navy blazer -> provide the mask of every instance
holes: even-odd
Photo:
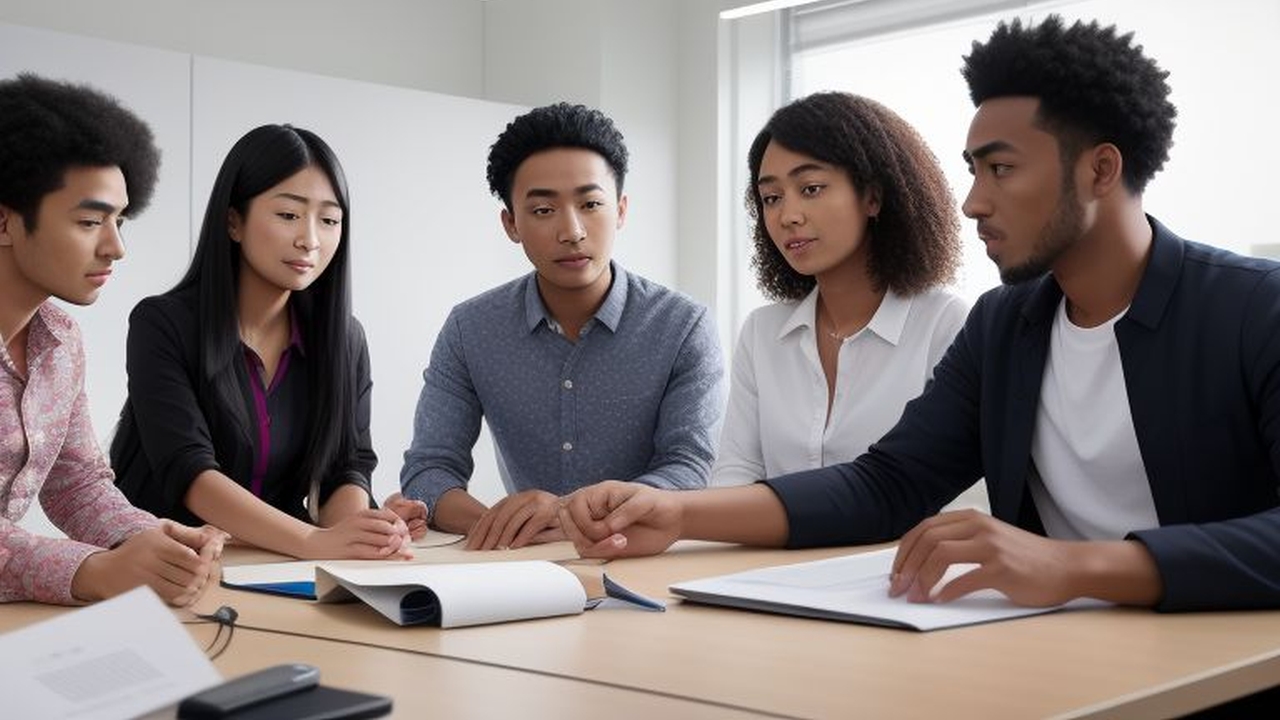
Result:
[[[1160,524],[1159,528],[1134,528],[1129,538],[1143,542],[1154,557],[1165,587],[1159,610],[1280,607],[1280,317],[1280,264],[1186,241],[1149,218],[1155,232],[1149,260],[1129,310],[1115,325],[1133,422]],[[992,290],[981,296],[922,396],[908,404],[897,426],[855,461],[766,481],[784,503],[790,525],[789,546],[873,543],[895,539],[985,476],[994,517],[1044,534],[1026,483],[1032,468],[1030,449],[1053,318],[1063,293],[1051,274],[1037,280]]]

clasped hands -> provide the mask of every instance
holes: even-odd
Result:
[[[230,538],[226,533],[212,526],[193,527],[162,519],[158,524],[131,536],[113,548],[90,555],[81,563],[72,580],[72,595],[78,600],[90,602],[111,598],[143,584],[151,587],[163,601],[175,606],[184,607],[195,603],[211,583],[216,583],[219,576],[219,563],[225,542]]]

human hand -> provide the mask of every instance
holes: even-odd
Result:
[[[161,520],[160,526],[168,536],[202,555],[207,553],[212,560],[220,560],[224,545],[232,539],[229,534],[219,528],[207,524],[198,528],[167,520]]]
[[[216,583],[220,575],[220,559],[225,545],[231,538],[229,534],[214,526],[207,524],[197,528],[165,520],[160,525],[167,535],[197,552],[203,562],[207,564],[208,570],[206,578],[188,594],[179,596],[172,601],[174,605],[182,607],[194,604],[202,595],[209,585]]]
[[[418,540],[426,534],[428,510],[426,504],[419,500],[413,500],[406,498],[400,493],[392,493],[383,503],[384,508],[390,510],[400,517],[406,523],[411,540]]]
[[[1018,605],[1041,607],[1061,604],[1082,595],[1073,585],[1078,567],[1073,553],[1080,544],[1046,538],[1017,528],[973,509],[939,514],[920,523],[903,537],[894,560],[889,596],[903,596],[913,602],[947,602],[984,588],[996,589]],[[959,563],[972,563],[978,566],[935,588],[950,565]]]
[[[563,500],[559,511],[561,528],[582,557],[610,558],[659,554],[681,536],[683,528],[683,511],[677,493],[661,490],[635,483],[609,480],[579,489]]]
[[[200,597],[212,579],[216,579],[220,554],[226,535],[215,528],[192,528],[165,519],[155,526],[135,534],[113,549],[93,554],[83,561],[73,577],[71,594],[80,600],[95,601],[116,596],[141,585],[148,585],[166,602],[178,606],[190,605]]]
[[[305,545],[308,559],[408,559],[413,557],[408,527],[398,514],[388,509],[369,509],[365,508],[346,516],[328,527],[313,527]]]
[[[508,496],[484,512],[467,534],[467,550],[489,550],[497,548],[519,548],[529,544],[542,543],[565,539],[560,527],[558,512],[559,498],[551,493],[540,490],[528,490]]]

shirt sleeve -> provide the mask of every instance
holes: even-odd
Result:
[[[1132,533],[1129,537],[1143,543],[1154,558],[1165,589],[1156,609],[1168,611],[1280,608],[1280,507],[1242,517],[1211,523],[1170,525]],[[1271,480],[1280,477],[1280,331],[1280,270],[1273,270],[1255,287],[1244,314],[1241,336],[1242,377],[1249,396],[1245,399],[1254,412]],[[1216,477],[1196,477],[1195,482],[1216,482]]]
[[[654,452],[647,471],[633,481],[661,488],[690,489],[705,487],[715,451],[715,438],[719,431],[723,413],[723,362],[717,335],[707,310],[703,307],[685,338],[672,369],[672,373],[659,408],[658,420],[654,435]]]
[[[47,603],[78,604],[71,592],[73,579],[82,562],[90,555],[115,546],[134,534],[156,524],[154,516],[133,507],[114,486],[112,472],[97,442],[89,415],[85,393],[81,387],[75,400],[63,445],[40,491],[40,502],[50,521],[67,535],[68,539],[54,539],[33,534],[0,517],[0,602],[30,600]]]
[[[760,432],[759,399],[756,378],[756,364],[753,352],[756,326],[754,313],[744,322],[732,363],[729,399],[719,446],[712,470],[710,485],[719,486],[747,485],[766,476]]]
[[[183,506],[187,490],[202,471],[219,468],[210,430],[200,405],[192,380],[195,370],[184,356],[184,346],[178,319],[165,312],[156,301],[144,300],[131,313],[126,349],[129,401],[141,446],[155,478],[161,485],[165,511],[156,510],[162,514]]]
[[[352,318],[351,325],[351,351],[353,355],[355,442],[345,457],[339,458],[333,472],[328,475],[320,490],[319,500],[322,505],[342,485],[356,485],[369,494],[372,503],[371,479],[378,461],[371,439],[371,416],[372,394],[371,364],[365,332],[359,322]]]
[[[466,363],[461,324],[456,308],[445,322],[434,345],[415,413],[413,438],[405,456],[400,478],[402,492],[406,497],[423,501],[432,513],[441,496],[453,488],[465,489],[474,467],[472,449],[478,438],[483,410]]]

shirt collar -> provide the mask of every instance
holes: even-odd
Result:
[[[593,317],[612,332],[616,331],[626,304],[629,281],[627,272],[615,262],[611,262],[612,280],[611,285],[601,305]],[[526,328],[532,333],[541,322],[545,321],[550,329],[558,326],[545,306],[538,291],[535,271],[526,276],[525,293],[525,312]]]
[[[33,350],[44,349],[37,347],[36,338],[49,345],[65,343],[72,339],[73,330],[72,321],[69,315],[53,305],[51,301],[46,301],[40,305],[31,321],[31,325],[28,331],[28,347]]]
[[[912,301],[910,297],[901,296],[889,289],[885,294],[874,315],[867,325],[867,329],[896,347],[900,340],[910,311]],[[815,323],[818,289],[816,285],[805,298],[797,303],[793,311],[781,327],[778,333],[779,340],[799,328],[810,328],[817,332]]]
[[[46,300],[36,309],[27,326],[26,349],[28,368],[31,368],[32,361],[50,350],[74,339],[74,329],[73,322],[68,314]],[[12,358],[8,356],[7,348],[0,341],[0,351],[5,357],[7,367],[14,373]]]

